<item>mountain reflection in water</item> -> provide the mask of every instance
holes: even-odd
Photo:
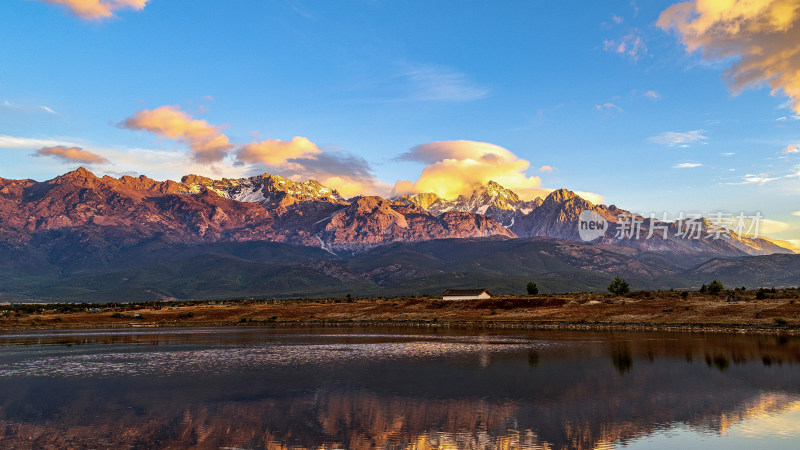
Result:
[[[355,329],[254,329],[111,331],[0,334],[0,447],[187,448],[592,448],[619,445],[659,445],[676,435],[720,439],[723,446],[736,443],[730,439],[754,439],[754,445],[800,447],[800,424],[791,418],[800,416],[800,339],[794,337],[697,334],[605,332],[460,332],[392,328]]]

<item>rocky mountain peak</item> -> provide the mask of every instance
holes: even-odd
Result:
[[[344,201],[337,191],[327,187],[315,180],[296,182],[281,176],[266,173],[248,178],[230,179],[225,178],[218,180],[196,175],[189,175],[182,178],[186,193],[198,193],[205,189],[215,192],[222,197],[244,202],[252,202],[264,204],[280,204],[285,206],[300,201],[313,201],[317,200],[339,202]]]
[[[399,197],[396,200],[408,205],[416,206],[426,210],[432,205],[438,201],[442,200],[437,194],[433,193],[420,193],[416,194],[406,194]]]
[[[63,182],[64,181],[68,181],[80,183],[84,183],[88,181],[92,181],[99,180],[97,176],[90,171],[83,167],[79,167],[78,169],[66,173],[56,178],[55,180]]]
[[[545,200],[551,199],[550,200],[558,203],[562,203],[575,198],[581,198],[571,190],[563,189],[558,189],[550,193]]]

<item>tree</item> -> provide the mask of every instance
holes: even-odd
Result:
[[[708,290],[707,286],[704,284],[700,287],[699,292],[702,293],[706,293]]]
[[[538,290],[537,284],[534,282],[529,282],[527,285],[527,293],[530,295],[537,295],[539,291]]]
[[[718,280],[715,280],[709,284],[707,289],[709,293],[713,295],[717,295],[721,293],[724,289],[724,285]]]
[[[617,276],[610,284],[608,287],[608,291],[616,295],[624,295],[630,292],[630,287],[628,283],[624,280]]]

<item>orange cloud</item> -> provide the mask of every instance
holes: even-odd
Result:
[[[555,169],[555,168],[549,165],[544,165],[540,167],[539,170],[544,173],[552,173]]]
[[[96,164],[109,163],[108,159],[94,153],[82,149],[78,147],[73,147],[55,146],[53,147],[45,147],[40,149],[34,153],[34,156],[52,156],[67,162],[75,162],[91,164],[96,163]]]
[[[284,141],[276,139],[271,139],[246,145],[240,148],[237,155],[237,159],[243,162],[252,163],[261,163],[273,166],[278,166],[284,164],[287,160],[299,158],[311,158],[323,152],[315,144],[305,137],[296,136],[290,141]]]
[[[716,60],[735,58],[736,62],[724,72],[724,76],[735,93],[765,84],[771,87],[773,95],[781,91],[791,99],[796,113],[800,113],[800,27],[797,23],[800,16],[800,0],[696,0],[676,4],[663,11],[656,24],[664,30],[676,30],[689,52],[700,50],[705,59]]]
[[[368,162],[356,156],[338,152],[325,152],[314,155],[310,158],[303,158],[293,159],[290,164],[285,164],[282,173],[294,181],[300,181],[314,179],[327,186],[336,189],[344,198],[360,195],[376,195],[387,196],[391,191],[391,186],[379,182],[375,177]]]
[[[516,191],[522,196],[530,189],[536,188],[542,183],[539,177],[529,177],[524,173],[530,166],[529,162],[518,158],[510,151],[502,147],[487,143],[461,140],[436,142],[420,145],[401,155],[398,159],[428,163],[417,182],[405,181],[397,181],[394,188],[394,195],[417,193],[433,192],[441,197],[450,199],[462,195],[469,195],[476,186],[494,181],[509,189]]]
[[[149,0],[40,0],[48,3],[61,5],[71,11],[80,18],[87,20],[99,20],[115,16],[114,12],[121,9],[130,9],[139,10],[143,9]]]
[[[218,127],[210,125],[204,120],[195,120],[174,106],[162,106],[152,110],[142,110],[123,122],[124,127],[135,130],[143,130],[166,137],[179,140],[188,144],[192,152],[191,158],[200,163],[212,163],[221,161],[233,148],[226,136],[220,132]]]
[[[800,145],[787,145],[789,146],[785,147],[782,153],[788,154],[795,153],[799,153],[800,151]]]
[[[390,186],[380,183],[374,176],[368,163],[363,159],[340,152],[324,152],[314,143],[305,137],[297,136],[288,141],[272,139],[246,144],[235,144],[217,127],[203,120],[194,119],[175,106],[162,106],[152,110],[141,110],[120,125],[133,130],[145,130],[163,137],[177,140],[189,146],[194,163],[207,165],[222,162],[229,155],[236,155],[232,166],[225,164],[221,167],[211,166],[212,172],[231,171],[251,173],[256,171],[276,173],[296,181],[314,179],[327,186],[337,190],[346,197],[362,194],[386,195],[391,190]]]

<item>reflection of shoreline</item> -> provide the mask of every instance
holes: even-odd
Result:
[[[800,368],[797,364],[799,340],[748,336],[685,336],[679,339],[669,334],[635,334],[569,333],[549,336],[556,345],[534,346],[535,350],[503,352],[486,351],[481,342],[516,342],[519,335],[473,337],[475,352],[432,354],[419,358],[360,359],[346,364],[272,365],[232,366],[217,375],[183,373],[95,378],[65,377],[6,377],[0,385],[0,447],[69,447],[200,448],[237,447],[282,448],[283,443],[305,448],[363,448],[407,445],[418,448],[561,447],[588,448],[604,443],[628,442],[662,430],[687,425],[701,432],[726,433],[733,425],[800,405]],[[384,342],[387,336],[328,333],[319,340],[343,339],[358,347],[366,338]],[[169,353],[176,349],[171,336],[157,346],[132,344],[142,352]],[[78,346],[97,353],[120,351],[102,344]],[[234,341],[258,341],[258,336],[236,336]],[[219,349],[237,349],[222,340]],[[54,351],[70,352],[76,349],[49,347]],[[443,340],[439,335],[425,345]]]
[[[481,400],[428,401],[421,399],[397,397],[384,398],[369,392],[361,391],[356,393],[318,392],[286,402],[278,400],[184,407],[162,415],[150,413],[143,416],[130,412],[107,422],[64,424],[46,421],[38,424],[17,422],[0,419],[0,445],[13,448],[91,446],[102,448],[134,447],[185,448],[219,448],[233,446],[249,448],[348,448],[355,449],[408,447],[415,448],[593,448],[629,442],[683,424],[703,433],[708,430],[723,434],[731,426],[765,414],[778,417],[782,411],[799,407],[798,397],[781,394],[765,394],[745,401],[738,409],[726,411],[719,415],[703,415],[687,421],[679,420],[668,425],[650,424],[646,426],[629,421],[601,425],[566,420],[554,439],[533,427],[519,427],[521,412],[513,402],[493,403]]]

